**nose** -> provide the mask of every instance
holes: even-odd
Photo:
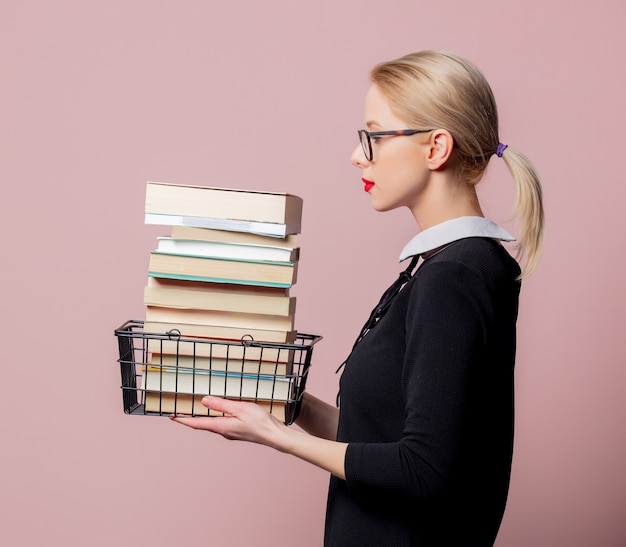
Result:
[[[350,161],[354,166],[362,168],[368,163],[367,161],[361,145],[359,143],[353,151],[350,157]]]

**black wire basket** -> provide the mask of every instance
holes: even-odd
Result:
[[[240,341],[212,339],[184,336],[175,330],[164,333],[143,332],[143,321],[130,320],[114,331],[119,343],[119,361],[121,371],[123,408],[125,413],[135,415],[168,416],[179,414],[198,416],[222,415],[203,406],[200,399],[206,395],[256,402],[286,424],[292,424],[296,417],[296,410],[305,388],[314,345],[322,336],[298,333],[294,343],[261,342],[245,337]]]

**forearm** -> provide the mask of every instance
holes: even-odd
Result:
[[[305,431],[303,432],[288,427],[282,444],[276,447],[282,451],[288,453],[319,467],[342,479],[345,479],[345,456],[348,444],[336,442],[336,438],[339,413],[337,408],[305,392],[303,398],[299,416],[295,423]]]
[[[303,395],[302,406],[296,424],[306,432],[317,437],[330,440],[335,440],[337,432],[339,413],[338,408],[323,401],[306,392]]]
[[[348,444],[322,438],[291,428],[285,428],[284,435],[279,444],[273,446],[283,452],[290,454],[319,467],[342,479],[345,479],[345,456]]]

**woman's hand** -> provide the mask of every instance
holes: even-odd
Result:
[[[317,437],[304,432],[289,428],[258,405],[250,402],[237,401],[207,396],[202,399],[202,404],[206,407],[229,416],[201,417],[171,416],[172,420],[195,429],[213,432],[232,440],[241,440],[261,444],[292,455],[326,470],[345,480],[345,468],[344,463],[347,444]]]
[[[278,450],[284,451],[284,438],[286,434],[287,427],[264,409],[255,403],[225,399],[218,397],[205,396],[202,400],[203,406],[220,413],[224,413],[229,416],[202,417],[172,416],[172,420],[197,430],[203,430],[216,433],[228,439],[246,441],[269,446]]]

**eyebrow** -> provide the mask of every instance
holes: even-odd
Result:
[[[374,120],[368,120],[365,125],[368,129],[374,127],[378,127],[378,128],[382,127],[380,123]]]

